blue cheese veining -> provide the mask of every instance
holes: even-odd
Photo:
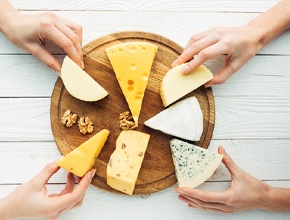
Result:
[[[175,166],[175,170],[178,182],[179,187],[185,187],[194,188],[198,186],[204,182],[209,178],[210,178],[221,163],[222,159],[222,155],[215,153],[203,148],[194,145],[177,139],[172,139],[170,142],[170,146],[172,154],[173,161]]]

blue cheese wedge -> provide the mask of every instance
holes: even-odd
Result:
[[[178,102],[174,104],[167,108],[148,120],[144,122],[145,125],[156,130],[159,130],[167,134],[183,139],[191,141],[199,141],[203,131],[203,116],[198,100],[194,96]]]
[[[221,163],[223,156],[217,153],[212,152],[208,150],[194,145],[177,139],[172,139],[170,142],[170,146],[172,154],[173,161],[175,166],[175,171],[178,182],[179,187],[185,187],[194,188],[198,186],[203,183],[212,176]]]

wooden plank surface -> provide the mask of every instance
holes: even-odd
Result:
[[[227,1],[205,0],[201,1],[181,0],[174,0],[176,1],[168,0],[156,0],[158,1],[150,0],[145,1],[141,0],[134,1],[130,0],[118,1],[111,0],[103,1],[69,0],[58,1],[56,0],[50,1],[34,0],[36,1],[22,0],[10,0],[14,5],[21,10],[61,10],[68,11],[66,10],[87,11],[95,10],[100,11],[147,11],[183,11],[196,11],[198,12],[203,11],[226,12],[262,12],[266,10],[278,2],[278,0],[245,0]]]

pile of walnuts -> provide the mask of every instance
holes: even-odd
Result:
[[[119,115],[119,120],[120,128],[123,130],[128,130],[135,129],[137,126],[133,120],[133,118],[130,112],[128,111],[124,112]]]
[[[92,133],[94,128],[93,123],[90,119],[89,117],[81,117],[78,122],[78,126],[79,130],[82,134]],[[72,125],[76,123],[77,117],[78,117],[77,114],[73,113],[72,114],[70,110],[67,110],[63,115],[61,121],[61,123],[67,127],[71,127]]]

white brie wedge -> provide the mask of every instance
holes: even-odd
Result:
[[[162,111],[153,117],[144,122],[145,125],[153,129],[162,131],[167,134],[187,140],[192,141],[199,141],[203,131],[203,116],[198,100],[194,96],[178,102],[172,105],[166,109]]]

